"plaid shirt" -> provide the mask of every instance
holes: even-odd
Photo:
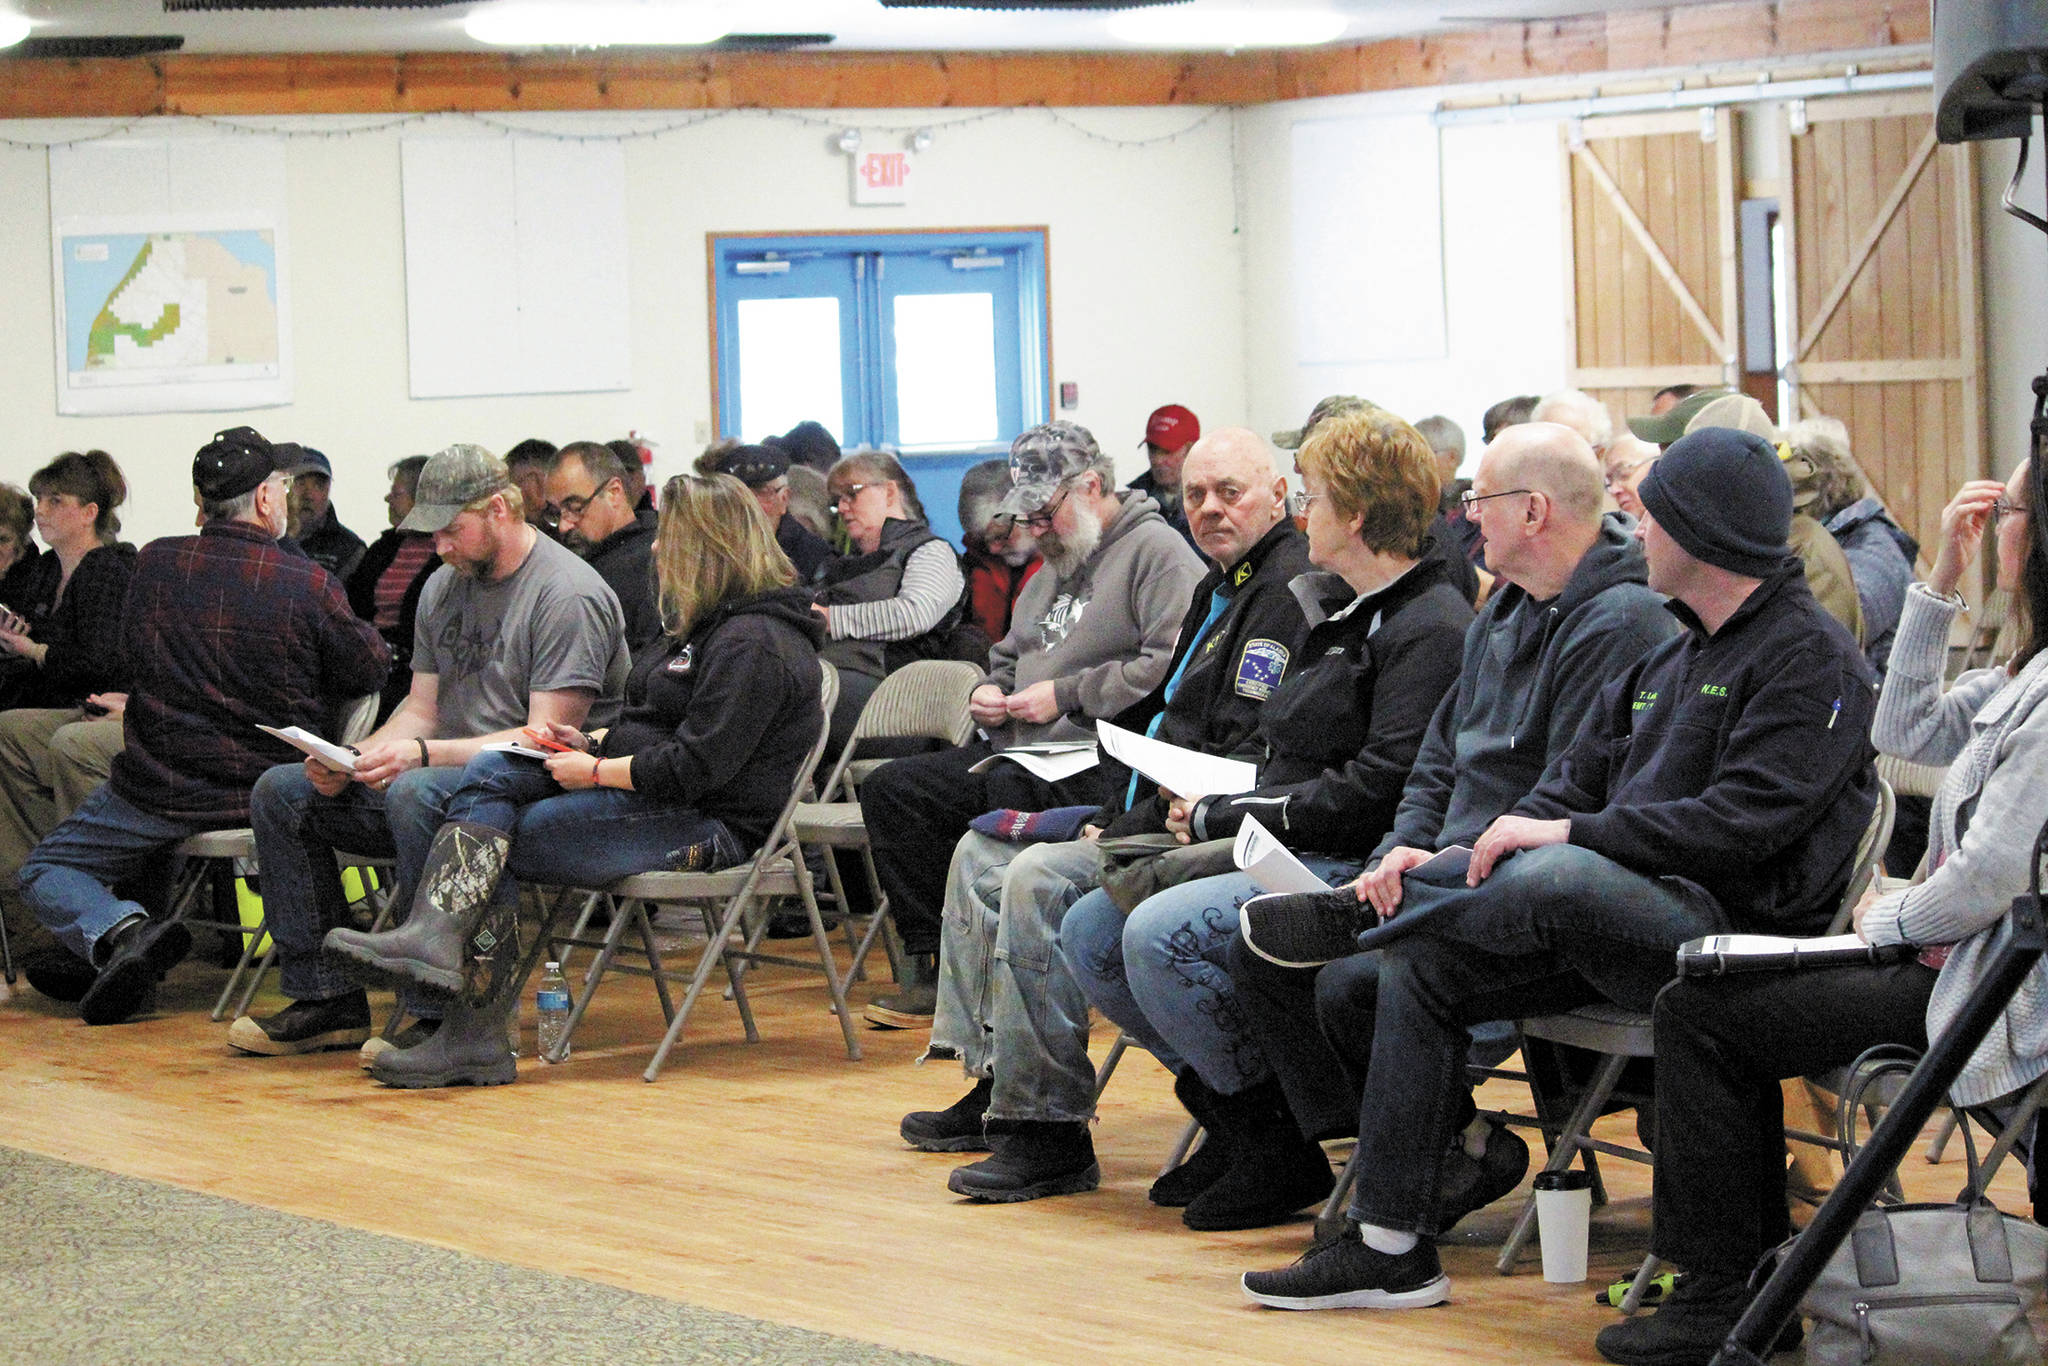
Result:
[[[125,716],[125,749],[114,761],[110,782],[122,798],[165,816],[223,828],[247,823],[250,787],[268,767],[298,758],[296,750],[255,730],[257,723],[327,731],[339,703],[378,690],[389,668],[390,652],[370,623],[356,618],[338,581],[311,560],[282,547],[260,527],[240,522],[211,522],[197,535],[156,540],[142,549],[130,587],[122,629],[132,666],[133,690]]]

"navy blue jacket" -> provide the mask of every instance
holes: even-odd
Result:
[[[1717,901],[1735,929],[1802,935],[1824,932],[1835,911],[1877,794],[1870,729],[1875,709],[1874,676],[1856,641],[1814,600],[1796,558],[1788,558],[1712,636],[1681,602],[1668,605],[1688,630],[1650,653],[1607,689],[1564,755],[1514,813],[1540,819],[1570,818],[1570,840],[1645,876],[1683,878]]]

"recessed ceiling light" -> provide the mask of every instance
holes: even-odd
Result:
[[[0,10],[0,49],[11,47],[21,42],[29,36],[32,26],[27,18],[8,10]]]
[[[1343,34],[1348,21],[1342,13],[1320,9],[1195,8],[1191,6],[1172,6],[1164,8],[1127,11],[1111,15],[1106,21],[1111,34],[1120,41],[1134,45],[1188,49],[1310,46],[1332,41]]]
[[[553,0],[495,0],[471,10],[463,25],[469,37],[489,45],[515,47],[692,46],[716,42],[732,27],[722,7],[665,0]]]

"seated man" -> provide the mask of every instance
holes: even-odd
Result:
[[[79,1005],[86,1024],[126,1021],[191,944],[185,925],[152,921],[138,904],[118,898],[111,885],[144,869],[194,832],[240,826],[248,820],[249,786],[289,748],[256,730],[259,724],[324,728],[340,701],[378,689],[389,666],[389,653],[371,625],[355,617],[337,580],[309,560],[276,544],[287,523],[288,460],[246,426],[220,433],[194,457],[193,480],[203,519],[199,535],[155,540],[140,553],[121,624],[136,687],[125,712],[126,744],[102,784],[30,854],[20,873],[23,900],[64,947],[99,970]]]
[[[946,1111],[913,1113],[900,1126],[907,1142],[926,1150],[961,1151],[983,1147],[984,1119],[998,1135],[996,1156],[952,1173],[948,1188],[980,1199],[1015,1201],[1094,1188],[1098,1176],[1086,1122],[1093,1112],[1093,1070],[1087,1052],[1089,1003],[1053,944],[1054,933],[1073,900],[1093,888],[1104,868],[1095,839],[1020,845],[969,832],[955,850],[948,881],[934,1047],[955,1051],[975,1084],[967,1097]],[[1264,442],[1247,430],[1232,427],[1198,441],[1181,471],[1184,506],[1212,568],[1193,590],[1166,683],[1122,720],[1184,748],[1249,760],[1260,756],[1257,720],[1301,649],[1308,622],[1290,584],[1309,568],[1306,539],[1286,515],[1285,485]],[[1134,774],[1110,796],[1108,835],[1165,833],[1169,801],[1151,784]]]
[[[450,795],[461,783],[463,766],[490,741],[516,738],[523,727],[553,721],[576,727],[606,725],[615,717],[629,665],[619,602],[591,567],[523,519],[521,493],[502,462],[481,447],[459,443],[433,456],[420,473],[414,506],[399,529],[431,533],[442,562],[420,597],[409,696],[362,745],[353,774],[338,773],[315,760],[269,769],[257,782],[249,804],[264,884],[267,926],[278,947],[283,991],[294,1003],[270,1017],[242,1017],[230,1028],[229,1043],[242,1051],[275,1056],[363,1044],[370,1035],[367,997],[352,977],[319,956],[326,930],[347,923],[347,907],[335,858],[336,850],[398,858],[397,896],[407,904]],[[439,1026],[443,1003],[407,995],[405,1005],[419,1020],[397,1038],[398,1047],[425,1044]]]
[[[298,516],[294,536],[307,556],[346,584],[368,550],[362,538],[341,523],[332,503],[332,467],[328,457],[321,451],[294,443],[277,443],[291,458],[292,494]]]
[[[1033,742],[1094,739],[1094,720],[1117,717],[1165,679],[1178,628],[1201,571],[1200,562],[1144,493],[1116,492],[1113,469],[1086,428],[1052,421],[1018,436],[1010,455],[1013,487],[1003,506],[1036,535],[1047,564],[1020,596],[1010,632],[991,651],[988,672],[969,699],[972,716],[987,737],[953,749],[895,760],[876,771],[861,792],[874,859],[904,950],[904,978],[896,994],[871,1001],[865,1018],[885,1028],[929,1024],[935,1003],[942,903],[954,846],[973,818],[1001,807],[1030,811],[1101,801],[1100,779],[1093,770],[1046,783],[1009,761],[977,774],[970,769],[1007,746]]]
[[[661,635],[661,613],[657,599],[652,555],[655,527],[639,519],[625,485],[626,467],[606,444],[576,440],[558,450],[548,464],[545,485],[548,504],[561,541],[584,558],[617,596],[625,619],[628,651],[639,651]]]
[[[1374,842],[1356,891],[1398,903],[1401,871],[1443,847],[1469,842],[1534,787],[1549,760],[1562,751],[1604,687],[1677,629],[1660,595],[1647,588],[1642,554],[1621,517],[1602,514],[1600,470],[1583,438],[1560,425],[1531,423],[1505,429],[1484,452],[1471,490],[1470,521],[1482,531],[1487,566],[1502,584],[1466,634],[1457,684],[1434,710],[1389,830]],[[1239,1015],[1276,1075],[1303,1139],[1340,1138],[1357,1132],[1379,961],[1346,940],[1328,966],[1280,966],[1252,952],[1239,935],[1229,942],[1227,964]],[[1494,1196],[1518,1182],[1527,1164],[1527,1147],[1510,1129],[1480,1124],[1470,1138],[1478,1149],[1474,1164],[1451,1157],[1469,1186],[1481,1159]],[[1510,1030],[1484,1027],[1476,1046],[1490,1063],[1514,1046]]]
[[[1044,565],[1033,538],[1016,520],[997,511],[1010,483],[1006,462],[992,459],[972,466],[963,474],[957,506],[962,533],[966,619],[994,642],[1008,634],[1015,605],[1026,583]]]
[[[766,444],[752,445],[726,440],[709,447],[695,463],[700,473],[728,473],[747,485],[774,531],[776,542],[795,567],[800,585],[810,583],[835,556],[834,548],[791,513],[790,458],[781,447]]]
[[[1719,428],[1689,434],[1665,451],[1640,488],[1649,515],[1640,528],[1651,587],[1667,593],[1686,633],[1654,649],[1610,687],[1543,782],[1477,838],[1462,874],[1453,859],[1407,875],[1398,917],[1363,939],[1382,950],[1355,1196],[1345,1230],[1282,1271],[1248,1273],[1243,1288],[1254,1301],[1279,1308],[1412,1307],[1444,1301],[1449,1290],[1431,1238],[1459,1211],[1442,1201],[1446,1152],[1470,1105],[1463,1082],[1467,1029],[1487,1020],[1551,1013],[1603,1000],[1644,1011],[1671,975],[1675,946],[1694,936],[1730,930],[1809,934],[1824,929],[1840,896],[1877,793],[1868,732],[1874,705],[1869,667],[1853,639],[1816,604],[1784,539],[1791,517],[1791,486],[1774,450],[1755,435]],[[1289,897],[1264,924],[1245,918],[1247,942],[1275,948],[1348,938],[1358,927],[1355,900]]]

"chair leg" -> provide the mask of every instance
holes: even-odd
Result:
[[[630,907],[615,907],[605,941],[586,972],[583,991],[572,1000],[570,1015],[565,1025],[560,1055],[551,1057],[542,1055],[548,1062],[560,1062],[567,1055],[575,1031],[593,998],[598,984],[618,952],[619,943],[625,932],[629,915],[637,913],[638,903],[630,903]],[[583,915],[586,919],[590,911],[586,904]]]
[[[709,933],[706,947],[695,968],[682,1004],[668,1028],[643,1076],[644,1081],[654,1082],[704,988],[714,967],[724,964],[733,987],[750,1043],[759,1040],[735,965],[730,958],[730,941],[743,919],[751,897],[735,898],[723,919],[716,919],[707,906],[702,912]]]
[[[1110,1051],[1097,1071],[1095,1082],[1095,1099],[1098,1101],[1114,1074],[1123,1056],[1130,1044],[1130,1036],[1120,1031],[1118,1036]]]
[[[1191,1117],[1186,1125],[1182,1128],[1159,1173],[1161,1177],[1181,1166],[1194,1148],[1198,1139],[1205,1141],[1203,1127],[1199,1120]]]
[[[259,945],[265,936],[267,920],[261,918],[253,928],[246,927],[243,931],[245,942],[240,958],[224,985],[210,1016],[211,1020],[218,1022],[224,1018],[228,1002],[249,971]],[[266,954],[263,959],[265,967],[270,962],[270,955]],[[253,982],[249,994],[253,996]]]
[[[1603,1057],[1593,1079],[1553,1145],[1544,1172],[1564,1171],[1581,1151],[1581,1141],[1588,1132],[1617,1084],[1627,1059],[1624,1055],[1610,1054]],[[1498,1275],[1512,1274],[1516,1260],[1534,1230],[1536,1211],[1535,1194],[1531,1191],[1495,1264]]]
[[[850,1060],[860,1060],[861,1052],[845,995],[845,987],[836,968],[830,936],[824,928],[821,914],[814,892],[813,882],[799,852],[795,854],[795,874],[799,895],[808,915],[821,970],[827,979],[833,1012],[838,1016]]]
[[[1928,1163],[1937,1164],[1943,1161],[1946,1147],[1955,1134],[1958,1122],[1956,1114],[1952,1111],[1947,1111],[1942,1115],[1939,1125],[1929,1141],[1925,1153],[1925,1159]]]
[[[17,974],[11,955],[11,949],[8,941],[4,917],[0,917],[0,971],[4,971],[4,980],[9,987],[13,986],[17,980]]]
[[[1631,1315],[1639,1310],[1649,1287],[1659,1273],[1662,1261],[1654,1254],[1646,1254],[1619,1308],[1624,1315]]]
[[[274,940],[271,946],[248,976],[239,999],[233,1008],[232,1014],[237,1017],[247,1014],[250,1005],[264,978],[275,964],[278,950]]]

